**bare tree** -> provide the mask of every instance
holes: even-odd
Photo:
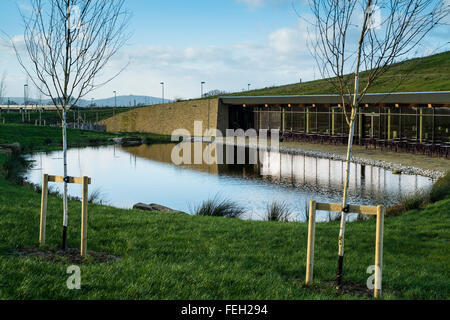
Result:
[[[349,126],[349,134],[346,164],[346,176],[344,184],[339,241],[339,255],[337,277],[337,288],[341,287],[344,252],[344,239],[346,219],[349,178],[356,119],[361,101],[374,82],[389,69],[390,65],[406,57],[432,29],[442,23],[444,18],[449,15],[449,3],[443,0],[308,0],[314,19],[313,25],[315,33],[310,33],[310,38],[308,44],[320,70],[322,77],[328,80],[341,97],[341,103],[346,121]],[[361,70],[366,70],[367,74],[362,81],[359,74]]]
[[[61,117],[62,121],[64,175],[65,179],[63,195],[63,225],[62,248],[66,248],[67,227],[68,221],[67,192],[67,150],[66,115],[68,110],[77,103],[79,99],[116,77],[118,73],[102,81],[96,81],[112,58],[125,43],[128,37],[126,33],[130,14],[124,9],[124,0],[31,0],[31,11],[27,14],[21,12],[25,27],[24,38],[27,60],[23,59],[16,43],[11,41],[19,62],[28,76],[43,95],[49,98],[57,108]]]

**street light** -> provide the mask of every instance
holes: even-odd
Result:
[[[248,91],[250,91],[250,88],[251,84],[249,82],[248,87]]]
[[[24,87],[24,104],[25,108],[26,108],[28,100],[27,94],[28,88],[28,84],[25,84]]]
[[[165,102],[164,97],[164,82],[159,83],[162,85],[162,104],[164,104],[164,100]]]
[[[206,82],[202,81],[201,84],[201,98],[203,98],[203,87]]]
[[[113,110],[113,116],[115,116],[115,110],[117,107],[117,100],[116,91],[113,91],[115,99],[115,106]]]

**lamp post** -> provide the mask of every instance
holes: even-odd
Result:
[[[250,91],[250,88],[251,84],[249,82],[248,87],[248,91]]]
[[[206,82],[202,81],[201,84],[201,98],[203,98],[203,87]]]
[[[27,100],[28,100],[27,94],[28,94],[27,90],[28,92],[28,84],[25,84],[24,87],[24,104],[25,110],[28,102]]]
[[[116,91],[113,91],[114,94],[115,104],[113,111],[113,116],[115,116],[115,110],[117,107],[117,100]]]
[[[164,86],[165,86],[164,82],[159,83],[161,84],[162,88],[162,103],[163,105],[165,100],[164,97]]]
[[[25,121],[25,116],[27,105],[27,100],[28,100],[27,98],[28,84],[25,84],[24,87],[24,107],[22,113],[22,123],[26,122]]]

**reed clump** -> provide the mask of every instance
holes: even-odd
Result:
[[[289,207],[285,202],[277,202],[275,201],[268,204],[267,204],[265,220],[270,221],[287,222],[292,220],[292,211]]]
[[[240,218],[245,212],[244,208],[243,208],[237,203],[231,200],[226,198],[222,199],[217,196],[204,201],[199,205],[195,207],[193,211],[195,215],[204,216],[209,216],[231,218]]]

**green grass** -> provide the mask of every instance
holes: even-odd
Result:
[[[35,124],[35,120],[39,123],[40,118],[43,125],[45,120],[45,125],[53,125],[61,123],[61,119],[57,111],[44,111],[40,116],[39,112],[28,112],[22,116],[22,113],[12,111],[8,114],[4,109],[1,115],[0,114],[1,124],[5,118],[5,124]],[[86,122],[93,123],[112,117],[113,115],[129,111],[136,108],[128,107],[124,107],[116,108],[107,107],[103,108],[93,108],[76,110],[72,109],[67,112],[67,119],[69,123],[77,122],[78,117],[80,117],[80,123]]]
[[[0,125],[0,143],[4,143],[19,142],[25,151],[30,151],[44,148],[59,147],[61,148],[62,144],[62,132],[60,128],[47,126],[43,126],[41,127],[32,125],[12,124],[8,124],[4,125]],[[68,129],[68,144],[73,146],[87,144],[90,142],[105,142],[111,138],[117,137],[119,135],[108,133],[72,129]]]
[[[450,51],[422,58],[417,58],[392,65],[388,72],[378,79],[368,91],[372,93],[397,92],[414,92],[437,91],[445,91],[450,90],[450,59]],[[331,85],[325,80],[318,80],[306,82],[286,85],[234,93],[229,95],[248,96],[288,95],[328,94],[337,94]],[[367,72],[361,72],[361,90],[367,77]]]
[[[447,197],[450,197],[450,172],[447,172],[447,174],[436,182],[432,188],[430,194],[430,200],[434,202],[444,199]]]
[[[25,258],[14,255],[14,249],[35,246],[38,239],[40,198],[38,194],[2,180],[0,184],[0,299],[335,299],[334,290],[323,284],[334,279],[337,247],[338,223],[324,223],[317,226],[315,276],[317,289],[302,288],[305,271],[307,224],[245,221],[221,218],[151,213],[93,205],[89,205],[89,234],[88,249],[122,256],[114,263],[81,265],[82,290],[70,291],[65,286],[67,276],[66,269],[71,263],[55,264],[32,257]],[[384,298],[389,299],[448,299],[450,286],[450,238],[449,217],[450,199],[430,206],[423,212],[414,211],[404,215],[386,220],[384,246]],[[345,271],[345,280],[364,284],[368,276],[365,271],[374,262],[375,220],[350,223],[347,229]],[[60,199],[50,197],[48,211],[48,246],[54,247],[60,244],[62,204]],[[69,247],[79,247],[80,203],[70,202]],[[346,295],[338,298],[352,299],[360,296]]]
[[[430,202],[430,190],[426,189],[419,189],[418,191],[411,193],[404,194],[400,195],[396,201],[398,203],[388,208],[387,209],[387,216],[397,216],[414,209],[422,209],[426,207]],[[446,199],[443,196],[440,200]]]
[[[57,127],[16,124],[0,125],[0,144],[16,142],[20,143],[25,152],[29,152],[39,150],[62,149],[62,133],[61,128]],[[170,142],[170,136],[146,133],[120,133],[120,134],[101,132],[89,131],[74,129],[68,129],[67,133],[69,146],[80,146],[96,144],[106,144],[112,138],[126,136],[138,136],[144,139],[145,142],[149,143]]]
[[[315,284],[313,289],[303,288],[306,256],[307,225],[303,223],[285,223],[243,220],[126,210],[93,204],[89,205],[88,250],[113,254],[122,258],[106,264],[81,264],[82,290],[67,290],[66,285],[69,262],[55,263],[36,257],[21,257],[15,253],[15,249],[35,247],[38,243],[39,229],[40,195],[30,189],[13,184],[0,176],[0,299],[337,299],[357,299],[370,297],[351,294],[336,296],[333,288],[327,284],[335,278],[339,222],[318,223],[316,233]],[[423,211],[411,211],[401,216],[385,219],[383,286],[385,299],[448,299],[450,295],[450,198],[430,205]],[[365,285],[368,275],[365,270],[374,263],[375,220],[349,223],[346,230],[346,255],[344,263],[344,280]],[[47,248],[55,248],[60,245],[62,200],[50,195],[48,205]],[[69,201],[68,247],[79,248],[81,203]],[[72,131],[68,139],[72,144],[82,138]],[[40,138],[34,141],[34,148],[47,149]],[[17,140],[33,142],[33,137],[19,135]],[[0,167],[6,159],[6,154],[0,154]],[[3,140],[8,128],[4,127],[0,131]],[[54,132],[45,133],[56,137],[57,127]],[[8,130],[17,130],[21,128],[12,126]],[[23,131],[31,128],[24,125]]]
[[[275,202],[268,203],[266,208],[266,212],[265,219],[268,221],[270,221],[287,222],[291,220],[292,212],[287,203],[285,202],[279,202],[273,201]]]
[[[228,199],[222,199],[216,195],[215,197],[205,200],[201,204],[194,208],[194,215],[205,216],[219,217],[232,218],[238,218],[242,216],[245,212],[245,211],[239,204]]]

